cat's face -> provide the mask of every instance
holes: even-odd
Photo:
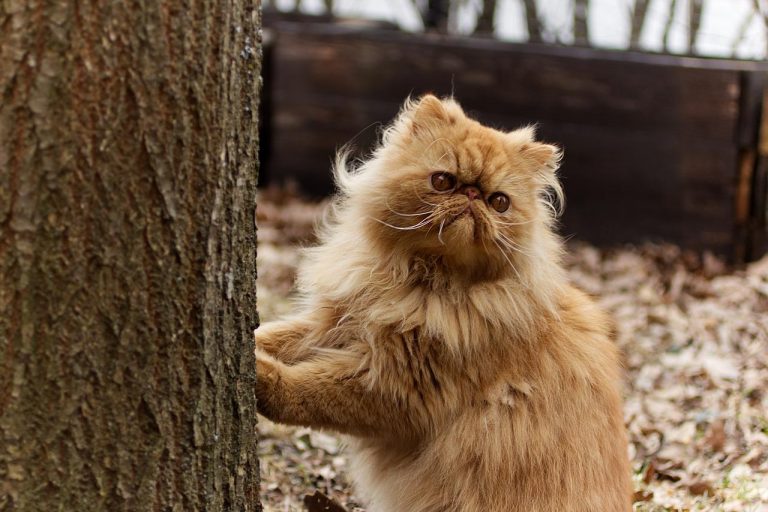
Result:
[[[514,267],[514,261],[526,252],[531,234],[537,223],[548,223],[551,216],[542,211],[542,187],[556,185],[554,172],[559,154],[555,147],[533,141],[530,128],[507,133],[485,127],[467,117],[455,102],[426,96],[416,104],[406,109],[386,136],[384,146],[376,155],[375,178],[371,180],[367,207],[374,236],[390,241],[397,250],[439,255],[465,269],[496,272]]]

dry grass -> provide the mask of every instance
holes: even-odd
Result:
[[[627,371],[625,410],[637,492],[635,510],[648,512],[700,510],[768,512],[768,257],[741,270],[729,269],[713,256],[686,253],[673,246],[648,246],[600,250],[584,244],[572,244],[567,263],[573,282],[593,295],[612,313],[618,324],[618,342],[625,352]],[[332,434],[280,426],[261,420],[262,495],[265,511],[303,510],[301,499],[317,488],[345,505],[348,509],[360,511],[346,477],[347,462],[340,439]],[[286,192],[266,191],[259,198],[259,311],[265,322],[290,310],[290,294],[299,254],[296,248],[312,243],[312,227],[323,205],[305,202]]]

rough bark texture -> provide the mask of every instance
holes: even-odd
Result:
[[[256,120],[260,65],[260,18],[258,5],[246,0],[136,2],[11,0],[0,3],[0,496],[0,510],[128,511],[259,510],[252,330],[257,325],[255,287],[255,200],[257,132]]]

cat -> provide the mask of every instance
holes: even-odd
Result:
[[[408,100],[369,159],[352,170],[343,151],[334,165],[339,194],[319,235],[320,245],[307,250],[299,275],[300,304],[295,316],[263,325],[256,330],[258,412],[277,422],[331,430],[348,435],[356,490],[372,512],[537,512],[622,512],[631,510],[631,482],[620,396],[620,356],[612,340],[612,321],[584,294],[570,285],[561,264],[562,242],[553,230],[563,194],[556,174],[561,154],[556,146],[536,141],[532,127],[502,133],[468,117],[456,101],[427,95],[418,100]]]

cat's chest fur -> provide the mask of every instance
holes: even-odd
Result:
[[[449,413],[446,406],[454,413],[466,407],[511,407],[531,398],[535,384],[525,372],[533,363],[531,352],[534,339],[541,335],[536,310],[518,288],[499,284],[442,293],[419,287],[393,289],[354,300],[334,329],[334,347],[357,354],[369,380],[385,387],[405,400],[419,403],[437,416]]]

